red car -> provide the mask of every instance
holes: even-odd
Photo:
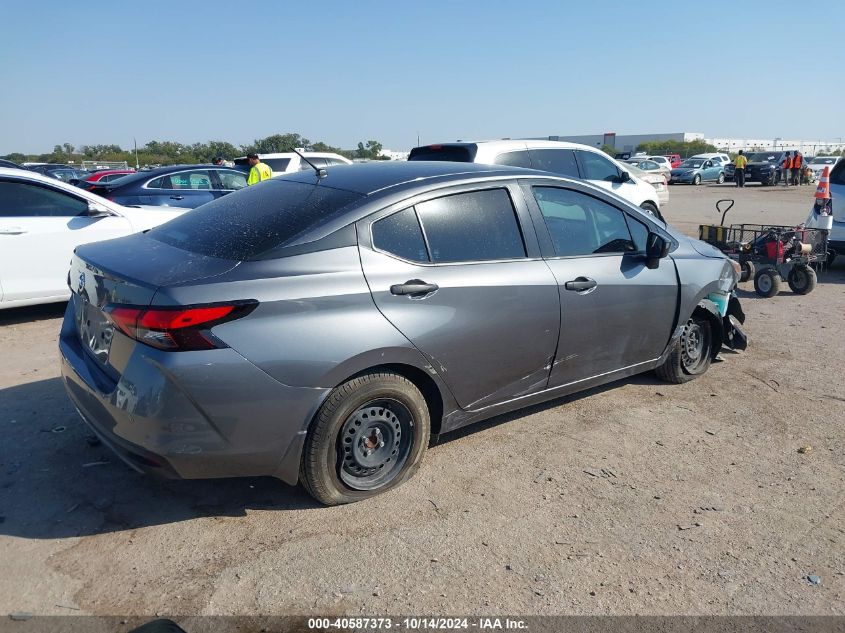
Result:
[[[682,161],[682,159],[679,154],[669,154],[663,156],[668,159],[670,163],[672,169],[674,169],[680,165]]]
[[[112,181],[127,175],[136,173],[134,169],[125,169],[123,170],[101,170],[89,175],[85,178],[72,184],[87,190],[91,190],[99,183],[104,183]]]

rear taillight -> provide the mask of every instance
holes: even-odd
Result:
[[[115,327],[128,336],[140,342],[162,350],[175,351],[206,350],[227,347],[224,343],[211,334],[210,329],[214,326],[246,316],[258,305],[256,301],[234,303],[172,307],[144,307],[110,304],[104,308],[105,314]]]

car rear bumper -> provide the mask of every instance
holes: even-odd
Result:
[[[279,383],[230,348],[198,352],[163,352],[138,343],[127,357],[115,384],[83,347],[76,329],[72,304],[68,305],[59,341],[62,376],[68,395],[85,421],[99,437],[125,461],[139,471],[186,479],[246,476],[274,476],[292,484],[297,482],[301,452],[309,422],[330,390],[292,387]]]

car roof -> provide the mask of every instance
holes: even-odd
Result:
[[[180,164],[160,167],[149,170],[138,171],[133,174],[127,174],[124,178],[106,183],[102,183],[102,187],[109,187],[114,184],[113,190],[142,180],[151,179],[161,175],[166,175],[181,171],[196,169],[211,169],[220,170],[237,171],[236,169],[222,165],[204,164]]]
[[[318,181],[321,185],[355,192],[368,196],[388,189],[404,186],[417,186],[426,182],[456,180],[468,177],[499,176],[532,176],[548,174],[534,170],[514,167],[471,163],[440,161],[373,161],[366,163],[355,163],[351,165],[338,165],[325,168],[326,176]],[[281,176],[273,180],[285,180],[313,184],[316,178],[312,169]]]

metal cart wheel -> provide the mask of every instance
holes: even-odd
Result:
[[[781,278],[775,268],[764,268],[756,273],[754,280],[755,291],[760,297],[769,298],[778,294],[780,290]]]
[[[817,283],[817,276],[815,271],[808,266],[803,264],[794,266],[790,271],[787,280],[790,289],[797,294],[805,295],[811,292],[815,287]]]
[[[746,282],[751,279],[755,278],[756,269],[752,261],[744,261],[740,262],[741,270],[740,282]]]

